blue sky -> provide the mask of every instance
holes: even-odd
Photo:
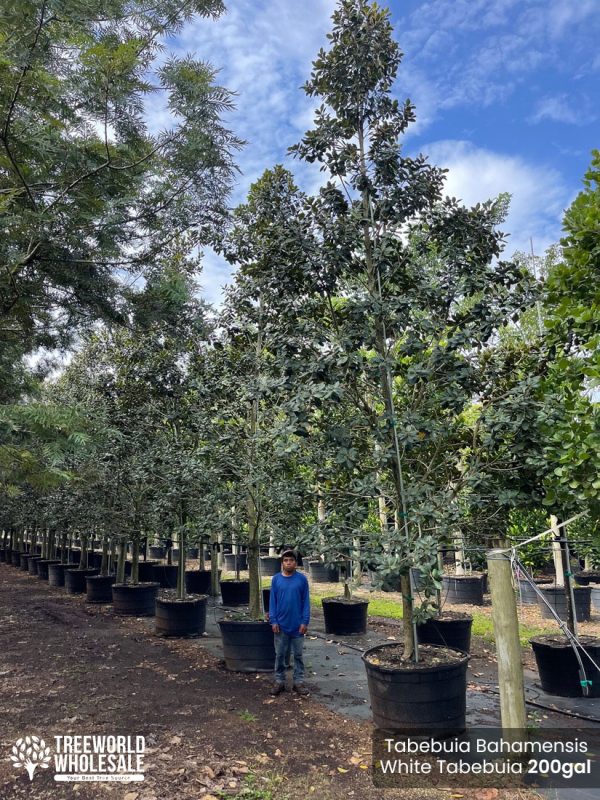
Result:
[[[528,249],[531,236],[537,255],[561,236],[561,216],[580,189],[592,148],[600,147],[600,47],[600,0],[390,0],[389,5],[397,39],[404,54],[395,91],[400,100],[409,97],[416,105],[417,120],[404,141],[407,153],[427,152],[434,162],[449,169],[447,193],[470,204],[507,191],[513,195],[511,211],[504,229],[511,234],[505,253]],[[227,13],[218,20],[193,20],[167,46],[171,51],[190,52],[220,69],[219,83],[237,92],[237,109],[226,121],[248,143],[238,160],[242,173],[231,204],[242,203],[250,183],[277,162],[292,168],[302,189],[313,192],[323,178],[313,168],[287,158],[286,151],[310,126],[315,103],[299,88],[309,75],[312,60],[325,41],[335,3],[330,0],[231,0]],[[212,253],[206,253],[202,281],[204,295],[216,303],[231,272],[227,264]],[[164,108],[148,104],[151,127],[165,125]]]

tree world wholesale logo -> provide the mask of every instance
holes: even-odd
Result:
[[[18,739],[12,748],[10,759],[13,763],[13,767],[25,769],[32,782],[37,767],[48,769],[53,762],[55,772],[54,780],[60,782],[136,782],[144,780],[145,737],[125,735],[68,735],[54,736],[54,752],[40,736],[28,735]]]

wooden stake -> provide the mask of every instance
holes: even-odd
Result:
[[[553,533],[552,550],[555,570],[556,584],[557,587],[563,587],[565,584],[561,545],[559,540],[561,536],[561,532],[558,526],[558,520],[555,515],[551,515],[550,520],[550,525]]]
[[[503,729],[524,729],[526,725],[524,686],[518,623],[516,597],[512,586],[510,557],[504,550],[492,550],[487,552],[487,559],[492,605],[492,616],[496,646],[501,707],[501,719]]]

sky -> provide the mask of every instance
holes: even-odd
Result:
[[[508,191],[512,195],[511,210],[503,228],[509,235],[505,255],[533,249],[537,256],[560,238],[562,215],[582,187],[582,178],[591,160],[591,149],[600,147],[600,0],[389,0],[396,38],[404,55],[393,92],[401,101],[408,97],[416,106],[417,119],[403,140],[406,154],[426,153],[432,162],[449,170],[445,192],[470,205]],[[181,55],[188,52],[220,69],[218,83],[236,92],[236,109],[225,121],[247,144],[237,158],[241,173],[230,204],[243,202],[250,184],[266,170],[279,162],[292,170],[301,189],[313,193],[324,179],[314,168],[290,158],[286,151],[310,128],[315,102],[301,90],[320,47],[324,47],[335,2],[329,0],[230,0],[227,13],[217,20],[195,19],[167,43],[167,49]],[[232,268],[215,254],[207,252],[201,282],[205,298],[218,304]],[[165,126],[164,108],[148,106],[150,128]]]

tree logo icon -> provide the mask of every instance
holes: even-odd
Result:
[[[24,767],[28,774],[31,782],[35,771],[38,766],[44,769],[48,768],[51,760],[50,747],[45,745],[45,741],[37,736],[33,735],[18,739],[12,749],[11,759],[15,768]]]

